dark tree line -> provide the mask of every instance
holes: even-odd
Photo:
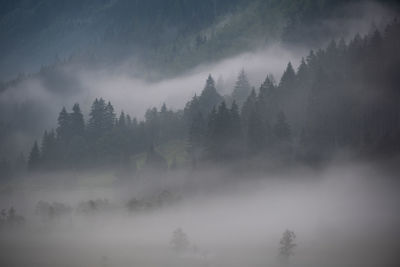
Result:
[[[400,75],[398,68],[400,64],[400,22],[394,21],[381,32],[374,28],[364,38],[357,34],[348,44],[343,40],[333,41],[324,49],[310,52],[308,56],[302,60],[296,71],[289,62],[278,84],[269,74],[258,90],[251,89],[244,72],[240,73],[232,95],[236,102],[230,107],[214,96],[214,103],[220,101],[214,108],[198,108],[203,105],[196,96],[186,105],[185,112],[191,118],[190,123],[189,140],[197,158],[200,150],[205,158],[224,159],[260,154],[283,155],[298,159],[312,160],[322,158],[340,149],[350,149],[359,155],[368,156],[385,156],[396,155],[400,150],[400,93],[399,89]],[[238,115],[236,103],[239,103],[240,112]],[[248,96],[243,100],[243,94]],[[207,86],[213,83],[207,82]]]
[[[123,164],[130,161],[131,156],[147,151],[148,159],[165,168],[165,162],[155,149],[159,145],[175,139],[187,140],[190,160],[193,164],[203,160],[222,161],[265,155],[295,159],[310,160],[320,159],[340,149],[350,149],[360,155],[380,156],[395,155],[400,151],[400,74],[400,23],[395,21],[382,32],[374,30],[364,37],[357,35],[347,44],[344,40],[332,41],[326,48],[311,52],[300,64],[296,71],[289,62],[278,84],[270,74],[257,90],[251,87],[244,71],[240,72],[229,105],[217,91],[214,81],[210,74],[200,95],[196,95],[179,111],[168,110],[164,104],[160,110],[153,108],[147,111],[144,120],[139,122],[122,112],[117,119],[113,106],[102,99],[95,99],[86,124],[77,103],[70,114],[64,109],[59,113],[57,130],[45,132],[40,146],[36,141],[29,156],[29,166],[33,169],[41,167],[49,168],[90,166],[96,164]]]
[[[147,151],[149,164],[160,159],[158,153],[154,150],[153,146],[173,139],[182,138],[182,118],[181,112],[169,111],[164,103],[159,112],[156,108],[147,110],[144,120],[140,122],[123,112],[117,117],[112,104],[101,98],[94,100],[90,110],[89,119],[85,122],[78,103],[74,105],[70,113],[64,107],[58,115],[58,124],[56,130],[45,131],[40,145],[35,142],[29,155],[28,166],[30,170],[70,168],[78,169],[96,166],[120,166],[128,168],[136,165],[130,161],[132,156]]]

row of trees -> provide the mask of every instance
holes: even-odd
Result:
[[[363,37],[357,36],[347,44],[342,39],[338,43],[333,40],[325,50],[311,51],[306,59],[302,59],[297,71],[289,62],[278,84],[270,74],[257,90],[251,87],[244,71],[240,72],[232,95],[225,98],[218,93],[213,78],[209,76],[200,95],[194,95],[182,110],[174,112],[163,105],[160,110],[153,108],[147,111],[144,120],[139,122],[122,112],[117,119],[112,104],[100,98],[93,102],[88,122],[84,121],[79,105],[75,104],[70,114],[63,108],[59,115],[57,130],[45,132],[40,148],[35,142],[29,158],[29,166],[33,169],[40,167],[79,167],[96,164],[119,164],[129,162],[133,155],[148,151],[148,158],[163,162],[155,147],[174,139],[187,140],[188,151],[194,164],[199,160],[227,160],[265,154],[312,160],[323,157],[339,149],[348,148],[364,155],[392,155],[400,152],[400,114],[397,109],[400,103],[397,69],[400,61],[400,24],[396,21],[386,27],[383,33],[375,30]]]
[[[150,159],[158,160],[154,145],[165,142],[173,138],[182,138],[181,113],[168,110],[164,103],[159,112],[156,108],[149,109],[145,115],[145,120],[140,122],[123,112],[117,117],[112,104],[101,98],[94,100],[87,123],[83,117],[79,105],[75,104],[69,113],[64,107],[58,115],[58,125],[55,130],[45,131],[41,143],[35,142],[29,156],[28,165],[31,170],[66,168],[84,168],[88,166],[99,166],[120,165],[126,167],[131,166],[130,156],[147,151]]]
[[[232,95],[233,101],[229,108],[215,89],[214,82],[210,75],[207,81],[206,86],[200,97],[194,96],[192,100],[186,105],[184,113],[188,119],[188,138],[190,145],[191,155],[196,159],[206,158],[216,160],[227,160],[244,156],[249,155],[257,154],[262,151],[276,147],[282,147],[288,145],[291,140],[291,131],[284,112],[273,108],[277,103],[271,99],[271,90],[275,88],[272,76],[268,76],[266,80],[262,85],[258,94],[250,86],[244,71],[242,71],[239,76]],[[218,103],[213,106],[204,107],[202,100],[205,93],[214,96],[210,102]],[[247,99],[242,97],[247,94]]]

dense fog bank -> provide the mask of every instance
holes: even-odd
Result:
[[[295,232],[297,245],[290,259],[291,266],[352,266],[362,264],[369,266],[395,266],[396,258],[399,216],[397,211],[399,183],[395,173],[375,168],[373,164],[349,164],[341,162],[319,170],[295,167],[282,171],[240,174],[235,177],[231,170],[217,168],[197,172],[177,171],[161,174],[144,175],[122,182],[110,173],[41,174],[34,177],[25,177],[24,183],[12,185],[8,192],[3,188],[1,197],[3,208],[13,206],[24,219],[22,225],[2,223],[1,236],[2,251],[0,262],[8,266],[29,266],[34,262],[43,266],[101,266],[106,263],[112,266],[128,266],[138,264],[144,266],[174,265],[179,264],[189,266],[276,266],[279,262],[279,241],[286,228]],[[176,228],[181,228],[190,243],[182,251],[176,252],[171,241]]]

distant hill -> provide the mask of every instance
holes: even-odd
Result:
[[[8,80],[23,72],[28,73],[38,71],[41,66],[52,64],[58,60],[74,57],[84,61],[89,59],[100,64],[114,64],[125,63],[137,72],[144,68],[155,68],[159,73],[173,74],[206,61],[218,59],[260,46],[273,40],[283,40],[290,43],[306,42],[315,44],[338,31],[344,31],[349,29],[331,27],[317,22],[329,18],[339,18],[345,14],[341,8],[344,4],[364,2],[345,0],[334,1],[330,0],[315,1],[303,0],[270,0],[266,1],[256,0],[142,0],[61,0],[57,1],[45,0],[2,0],[0,4],[0,80]],[[394,5],[394,1],[379,1]]]

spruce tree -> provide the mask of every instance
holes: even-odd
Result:
[[[199,97],[199,105],[202,113],[208,115],[212,108],[218,104],[223,100],[222,96],[218,93],[216,89],[214,80],[210,74],[207,79],[206,84],[200,96]]]
[[[122,110],[118,119],[118,127],[122,129],[126,128],[127,126],[127,120],[124,112]],[[129,119],[130,122],[130,117],[128,117]]]
[[[72,109],[73,111],[70,115],[71,124],[70,129],[71,127],[72,136],[83,136],[84,134],[85,125],[84,124],[84,119],[80,109],[80,107],[78,103],[75,103]]]
[[[111,102],[108,102],[105,108],[104,119],[104,131],[106,132],[110,132],[114,126],[116,121],[116,116],[115,114],[113,104],[112,106]]]
[[[293,88],[295,81],[295,79],[296,75],[292,65],[291,62],[289,62],[282,76],[280,81],[279,86],[282,90],[289,90]]]
[[[241,107],[249,95],[251,90],[251,87],[246,74],[242,69],[238,76],[232,95],[233,100]]]
[[[52,167],[53,163],[54,164],[57,159],[58,154],[57,156],[56,144],[57,146],[55,134],[53,130],[49,132],[45,131],[42,139],[41,148],[41,159],[43,163],[43,165],[47,167],[47,168]]]
[[[274,79],[272,75],[267,75],[265,80],[260,87],[259,93],[256,99],[255,107],[260,116],[263,121],[271,121],[278,112],[278,97],[277,90]]]
[[[92,104],[91,109],[89,116],[88,127],[88,134],[89,140],[94,141],[96,140],[104,134],[106,127],[105,128],[106,107],[105,102],[102,98],[98,99],[96,98]]]
[[[59,114],[57,121],[58,121],[58,126],[56,130],[58,140],[64,143],[68,142],[68,141],[70,137],[70,116],[67,112],[64,106]]]

